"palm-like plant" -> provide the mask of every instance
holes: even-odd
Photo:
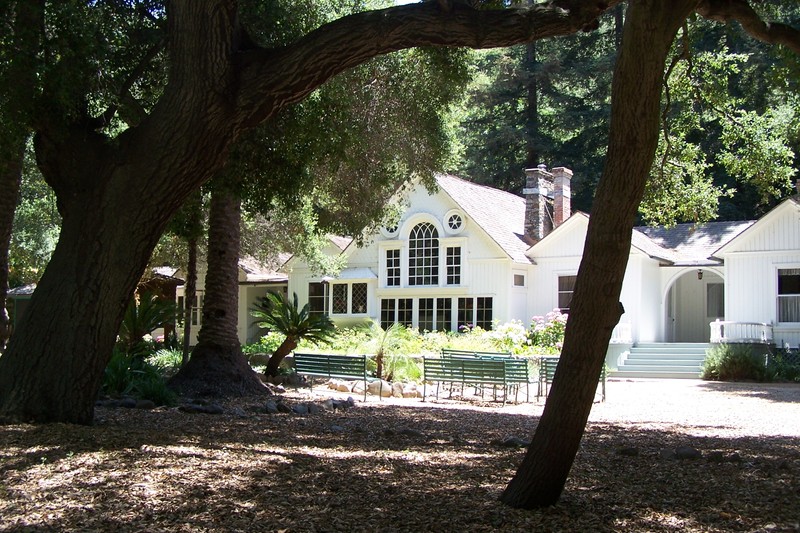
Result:
[[[174,321],[176,309],[174,302],[164,300],[151,293],[140,294],[138,301],[134,297],[126,310],[119,332],[119,341],[125,351],[129,354],[141,356],[145,355],[142,351],[143,337],[156,329]]]
[[[385,330],[378,321],[373,320],[365,326],[366,330],[372,339],[371,346],[375,351],[376,373],[377,377],[383,379],[384,369],[384,364],[389,352],[393,350],[400,342],[405,332],[405,328],[399,323],[394,323]],[[391,368],[386,378],[391,380],[393,372]]]
[[[335,333],[335,326],[327,315],[310,314],[308,304],[299,309],[297,293],[293,295],[293,300],[289,301],[282,293],[270,293],[258,303],[256,309],[251,310],[251,315],[258,320],[254,322],[260,327],[284,334],[286,338],[270,357],[265,372],[266,376],[276,376],[281,362],[290,352],[296,348],[300,340],[304,339],[316,342],[328,340]]]

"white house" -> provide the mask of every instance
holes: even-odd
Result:
[[[526,170],[527,182],[523,197],[446,175],[437,175],[438,191],[418,186],[396,201],[407,207],[396,227],[382,228],[360,248],[350,241],[340,252],[348,264],[335,279],[321,277],[297,257],[287,263],[289,293],[297,293],[301,304],[308,302],[316,312],[327,312],[339,326],[377,319],[385,326],[397,322],[424,330],[456,330],[465,324],[490,328],[493,322],[519,320],[528,325],[532,316],[544,314],[555,308],[568,309],[586,235],[588,215],[570,212],[570,170],[540,168]],[[660,342],[695,347],[691,367],[696,368],[709,341],[800,344],[800,203],[797,197],[785,201],[760,220],[635,228],[621,299],[626,311],[617,328],[608,360],[611,368],[636,369],[637,350]],[[691,359],[676,352],[665,356],[674,360]]]

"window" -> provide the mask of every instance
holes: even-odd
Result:
[[[332,294],[332,314],[346,314],[348,307],[348,284],[331,284]]]
[[[191,325],[194,326],[200,325],[202,321],[203,293],[198,291],[195,296],[191,311]],[[178,307],[180,311],[180,315],[179,320],[182,321],[185,316],[185,297],[181,295],[178,299]]]
[[[454,233],[462,229],[463,224],[463,220],[460,214],[454,213],[448,217],[447,224],[450,231]]]
[[[352,283],[351,314],[365,314],[367,311],[367,283]]]
[[[446,266],[447,270],[446,275],[446,285],[460,285],[461,281],[461,246],[446,247]]]
[[[464,326],[471,328],[474,326],[474,316],[473,312],[474,306],[474,302],[473,298],[458,298],[457,320],[459,331]]]
[[[380,325],[385,331],[389,328],[397,321],[396,317],[397,303],[397,299],[382,299],[381,304]]]
[[[386,251],[386,279],[387,286],[400,286],[401,273],[400,262],[400,249],[391,249]]]
[[[436,298],[436,329],[439,331],[448,331],[451,327],[452,317],[452,298]]]
[[[578,276],[559,276],[558,281],[558,306],[562,313],[568,312],[570,306],[576,280]]]
[[[486,330],[491,330],[493,325],[492,297],[478,297],[476,302],[475,325]]]
[[[513,277],[513,286],[518,287],[525,287],[525,275],[523,274],[514,274]]]
[[[800,322],[800,268],[792,269],[778,269],[778,293],[777,297],[778,313],[778,322]]]
[[[309,315],[322,315],[327,314],[328,298],[327,283],[317,282],[319,283],[309,283],[308,289],[309,295],[308,304],[309,302]]]
[[[418,329],[421,331],[434,331],[434,298],[419,298],[418,303],[419,312],[418,319]]]
[[[439,245],[438,232],[432,224],[426,222],[416,225],[412,230],[409,237],[409,286],[439,285]]]
[[[397,322],[407,327],[413,327],[413,299],[409,298],[397,299]]]
[[[720,319],[724,318],[724,283],[709,283],[706,287],[706,291],[707,317],[716,318]]]

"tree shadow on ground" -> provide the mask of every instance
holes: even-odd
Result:
[[[729,382],[703,381],[700,385],[701,388],[708,390],[737,396],[757,398],[779,403],[800,403],[800,383],[790,383],[792,382],[778,383],[740,382]]]
[[[510,435],[528,438],[539,418],[495,409],[451,409],[416,404],[412,407],[372,403],[346,410],[309,416],[260,414],[258,406],[243,406],[248,415],[190,415],[176,411],[103,410],[95,427],[63,425],[0,426],[0,530],[237,531],[519,531],[523,530],[612,531],[713,531],[790,530],[796,526],[799,491],[800,450],[795,439],[695,437],[681,431],[644,429],[624,424],[590,423],[560,504],[543,510],[523,511],[505,507],[496,500],[522,459],[525,450],[499,444]],[[684,445],[699,449],[705,457],[693,461],[668,459],[663,452]]]

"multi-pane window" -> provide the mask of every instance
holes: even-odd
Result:
[[[475,325],[486,330],[492,329],[493,323],[493,306],[492,297],[479,297],[476,299],[475,318]]]
[[[409,298],[397,299],[397,322],[407,327],[412,327],[413,323],[413,299]]]
[[[434,331],[434,298],[420,298],[418,301],[418,329],[421,331]]]
[[[202,322],[202,318],[203,296],[202,292],[197,292],[194,298],[190,316],[191,316],[191,325],[194,326],[198,325]],[[185,315],[185,297],[181,295],[178,299],[178,307],[181,313],[179,320],[183,319]]]
[[[451,328],[452,306],[452,298],[436,298],[436,329],[439,331],[447,331]]]
[[[409,286],[439,285],[439,245],[438,232],[432,224],[425,222],[417,225],[411,230],[408,243],[409,249]]]
[[[352,286],[351,311],[352,314],[365,314],[367,311],[367,283],[353,283]]]
[[[446,285],[460,285],[461,281],[461,246],[446,247]]]
[[[391,249],[386,251],[386,279],[387,286],[400,286],[401,277],[400,254],[400,249]]]
[[[577,276],[559,276],[558,281],[558,306],[561,312],[566,312],[569,310]]]
[[[458,298],[457,319],[459,330],[464,326],[471,328],[474,326],[474,298]]]
[[[800,322],[800,268],[795,268],[791,269],[778,269],[778,292],[777,296],[778,316],[778,322]]]
[[[327,284],[320,282],[309,283],[308,287],[309,297],[308,301],[309,305],[309,314],[314,315],[322,315],[327,313],[327,299],[328,294],[327,289]]]
[[[385,331],[392,326],[397,320],[396,316],[397,304],[397,299],[381,299],[380,325]]]
[[[346,314],[348,307],[348,284],[331,284],[332,294],[332,314]]]

